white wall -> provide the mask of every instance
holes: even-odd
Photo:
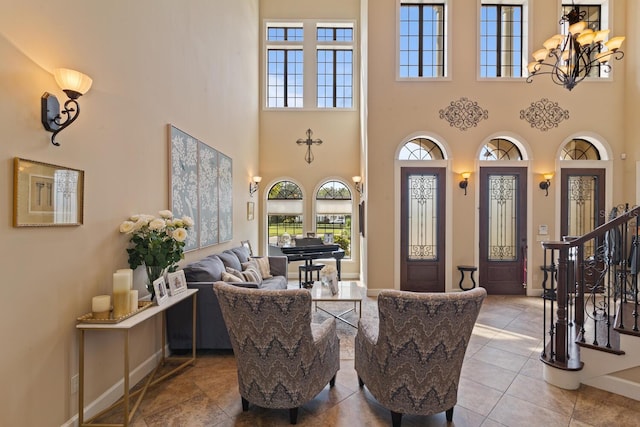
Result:
[[[234,241],[187,254],[187,262],[246,240],[257,241],[257,221],[246,221],[247,182],[258,169],[258,0],[190,0],[184,3],[166,0],[142,0],[126,2],[68,0],[61,2],[0,0],[0,127],[3,131],[3,142],[0,146],[0,198],[3,202],[0,211],[0,254],[4,283],[0,307],[2,313],[0,371],[4,391],[0,400],[0,426],[59,426],[75,415],[77,396],[70,393],[70,379],[77,371],[76,317],[90,311],[91,296],[110,292],[113,271],[127,267],[126,253],[127,239],[118,232],[118,224],[132,213],[154,213],[169,206],[167,123],[173,124],[233,158],[234,198]],[[84,225],[78,227],[12,228],[13,158],[18,157],[85,170]],[[82,111],[77,121],[57,137],[62,147],[53,147],[40,122],[40,97],[46,90],[65,100],[50,71],[57,67],[75,68],[93,77],[93,88],[79,100]],[[87,344],[88,403],[122,378],[122,351],[120,335],[90,334]],[[149,358],[158,347],[159,322],[149,322],[132,333],[132,367]],[[136,271],[135,287],[142,290],[145,282],[141,271]]]

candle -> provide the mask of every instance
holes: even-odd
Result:
[[[130,291],[129,292],[129,307],[131,312],[136,311],[138,308],[138,290],[132,290]]]
[[[110,296],[108,295],[99,295],[92,298],[92,311],[95,312],[101,312],[110,310]]]
[[[128,275],[128,279],[129,289],[132,289],[133,283],[133,270],[131,269],[119,269],[115,272],[120,273],[125,273]]]
[[[113,292],[114,318],[119,318],[129,313],[129,291],[130,287],[129,282],[129,274],[126,272],[117,272],[113,274]]]
[[[92,298],[92,307],[93,317],[96,319],[109,319],[110,305],[111,299],[110,295],[99,295]]]

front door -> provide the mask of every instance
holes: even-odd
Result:
[[[445,168],[411,168],[407,167],[401,169],[401,277],[400,284],[401,290],[424,292],[444,292],[445,288],[444,276],[445,232]]]
[[[479,283],[491,294],[509,294],[520,295],[526,293],[526,255],[527,251],[526,232],[526,187],[527,189],[526,168],[514,167],[481,167],[480,172],[480,210],[479,215],[480,225],[479,242]]]
[[[605,222],[605,170],[593,168],[563,168],[561,174],[561,237],[579,237],[591,231]],[[586,264],[596,271],[588,272],[584,275],[585,284],[590,290],[598,279],[599,272],[603,270],[602,260],[596,256],[596,248],[601,246],[604,242],[591,240],[585,243],[584,252],[584,258],[591,261]]]

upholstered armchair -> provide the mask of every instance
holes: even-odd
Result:
[[[452,421],[454,407],[457,401],[459,378],[466,349],[486,292],[482,287],[467,291],[450,293],[417,293],[401,291],[383,290],[378,297],[379,320],[361,318],[355,341],[355,366],[360,386],[366,386],[379,403],[390,410],[394,427],[400,427],[403,414],[428,415],[446,411],[446,421]]]
[[[216,281],[214,287],[231,340],[232,347],[237,361],[239,390],[242,400],[243,411],[247,411],[250,403],[265,408],[289,409],[291,424],[296,424],[298,407],[315,397],[328,383],[332,388],[335,384],[336,373],[339,369],[339,341],[336,331],[335,319],[328,319],[320,324],[311,324],[311,294],[307,289],[274,290],[246,289]]]

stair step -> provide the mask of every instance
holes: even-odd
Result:
[[[614,328],[615,331],[621,334],[630,335],[640,337],[640,330],[635,330],[634,332],[634,327],[638,326],[635,317],[638,315],[634,315],[635,308],[634,303],[631,302],[621,303],[621,310],[618,311]]]
[[[626,353],[620,347],[620,333],[612,327],[607,337],[607,326],[606,317],[602,316],[596,320],[590,318],[586,318],[584,327],[585,331],[583,333],[579,333],[576,339],[576,343],[578,346],[615,354],[622,355]],[[615,319],[610,315],[610,326],[615,325]]]

